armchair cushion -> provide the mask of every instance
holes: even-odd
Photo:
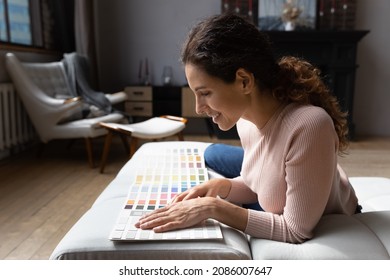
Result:
[[[62,99],[65,101],[78,96],[69,90],[69,83],[68,83],[63,64],[60,62],[51,62],[49,63],[22,63],[25,71],[32,81],[41,91],[46,93],[49,97],[57,99]],[[79,106],[75,106],[75,107],[65,112],[64,113],[58,123],[62,123],[82,119],[83,117],[83,112],[85,105],[79,101],[75,102],[79,102]]]
[[[60,62],[50,62],[46,63],[22,63],[25,71],[32,81],[34,83],[44,92],[49,96],[53,98],[62,99],[68,99],[77,96],[69,90],[69,86],[64,70],[63,64]]]
[[[85,58],[80,56],[75,53],[70,54],[65,54],[63,61],[44,63],[22,63],[27,74],[38,87],[50,97],[60,99],[67,100],[78,96],[82,97],[81,101],[76,101],[81,104],[75,107],[64,114],[58,123],[61,124],[86,118],[93,118],[102,116],[111,113],[111,101],[116,102],[119,100],[124,100],[124,93],[110,94],[106,94],[92,90],[88,84],[87,75],[89,74],[83,72],[87,70]]]

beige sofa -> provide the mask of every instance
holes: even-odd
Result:
[[[129,186],[134,179],[137,166],[146,153],[174,147],[196,147],[203,151],[209,144],[198,142],[156,142],[144,144],[119,172],[116,177],[101,194],[92,206],[64,237],[53,252],[50,258],[54,260],[73,259],[210,259],[214,260],[223,259],[321,259],[390,259],[390,179],[374,177],[352,177],[351,181],[356,191],[363,209],[363,213],[351,216],[339,215],[330,215],[324,216],[316,228],[314,238],[302,244],[288,244],[274,241],[252,238],[232,228],[221,225],[223,240],[217,240],[115,242],[108,239],[110,232],[127,197]],[[209,170],[210,177],[221,176]]]

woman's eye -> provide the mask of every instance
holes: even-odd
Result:
[[[199,94],[204,97],[209,95],[211,93],[207,92],[203,92]]]

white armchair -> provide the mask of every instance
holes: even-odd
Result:
[[[67,139],[84,138],[85,140],[88,159],[90,166],[94,168],[94,162],[92,150],[92,138],[102,136],[107,134],[107,130],[98,124],[102,122],[124,122],[124,116],[119,113],[112,113],[98,117],[88,118],[81,118],[69,121],[67,120],[76,114],[81,114],[82,101],[77,97],[71,94],[69,88],[69,84],[66,77],[64,66],[62,62],[38,63],[23,63],[12,53],[6,53],[6,65],[8,72],[32,122],[42,142],[47,144],[50,140],[57,139]],[[106,95],[112,103],[120,102],[126,100],[126,94],[123,92],[112,95]]]

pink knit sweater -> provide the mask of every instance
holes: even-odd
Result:
[[[249,203],[257,200],[265,211],[249,210],[247,225],[245,232],[254,237],[293,243],[300,243],[313,237],[313,230],[322,216],[326,214],[337,213],[352,215],[355,211],[357,204],[357,198],[353,189],[350,184],[346,175],[337,164],[338,150],[338,140],[332,120],[328,114],[321,108],[313,106],[302,106],[293,103],[279,109],[263,128],[259,129],[252,123],[242,119],[238,122],[237,127],[244,150],[244,159],[240,177],[231,179],[232,187],[227,199],[236,203]]]

